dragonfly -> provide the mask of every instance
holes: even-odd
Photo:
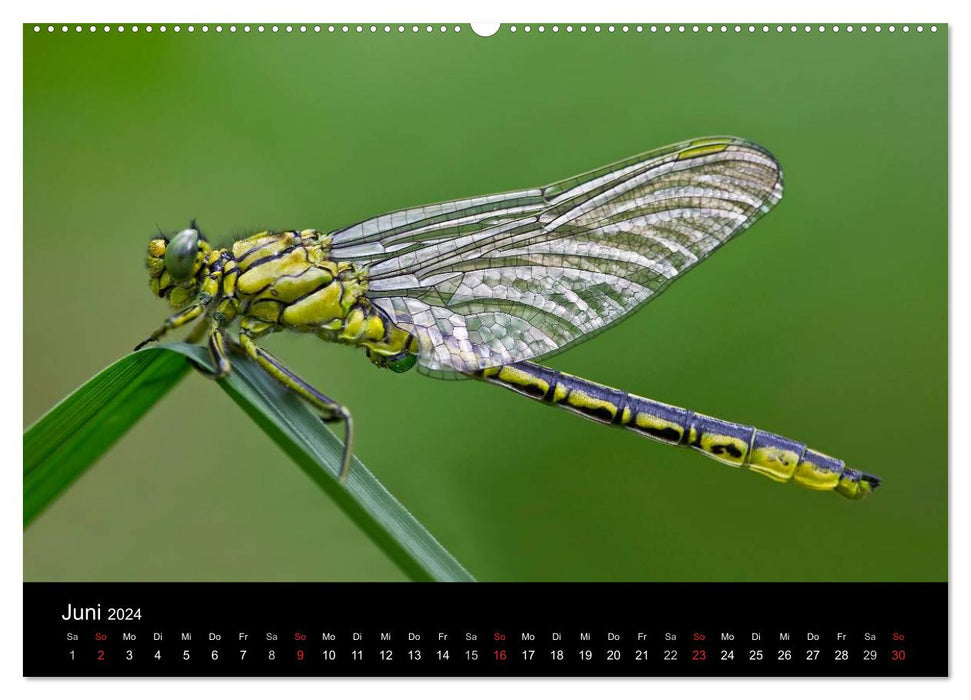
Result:
[[[213,247],[194,223],[170,238],[161,233],[149,242],[147,262],[152,293],[168,301],[175,312],[135,350],[177,328],[198,320],[213,366],[201,370],[217,380],[233,370],[227,347],[242,351],[274,379],[311,406],[326,423],[343,423],[345,436],[340,479],[348,475],[355,436],[349,408],[312,387],[257,342],[269,334],[285,331],[313,334],[321,340],[363,348],[372,364],[400,373],[413,368],[436,377],[471,377],[672,446],[687,446],[724,464],[819,491],[834,491],[854,501],[866,497],[881,481],[801,442],[743,424],[723,420],[630,393],[535,363],[604,331],[662,293],[668,286],[754,223],[783,197],[782,168],[769,150],[735,136],[688,140],[644,153],[549,185],[398,210],[328,233],[314,229],[265,231],[240,239],[225,248]]]

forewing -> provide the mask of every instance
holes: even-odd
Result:
[[[603,330],[665,289],[669,284],[768,211],[782,196],[782,170],[770,153],[754,144],[736,138],[712,138],[686,142],[637,156],[546,187],[422,207],[377,217],[334,234],[333,256],[369,265],[368,296],[398,323],[418,337],[420,368],[432,374],[470,371],[553,354],[591,334]]]

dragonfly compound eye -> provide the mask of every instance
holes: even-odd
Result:
[[[194,271],[198,250],[199,232],[191,228],[182,231],[175,236],[166,248],[164,257],[166,269],[174,281],[183,281],[191,277]]]

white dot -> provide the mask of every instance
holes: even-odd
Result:
[[[292,33],[293,29],[294,28],[290,25],[288,25],[285,27],[285,31],[288,33]]]
[[[664,30],[666,33],[670,33],[671,29],[670,25],[666,25],[664,26]]]
[[[305,25],[301,25],[300,27],[300,31],[301,33],[305,33],[307,31],[307,27]]]
[[[555,24],[552,28],[552,30],[554,33],[559,32],[559,27],[556,25]]]
[[[737,25],[734,27],[734,31],[737,33],[741,32],[741,27]]]
[[[880,33],[882,30],[881,26],[878,25],[874,27],[874,31],[878,33]]]
[[[500,23],[496,22],[486,23],[474,22],[470,24],[470,28],[475,35],[482,37],[489,37],[497,33],[501,27]]]
[[[430,25],[426,25],[426,32],[430,32],[429,33],[433,31],[433,27]]]
[[[868,29],[867,26],[864,25],[860,27],[860,31],[865,33]]]
[[[124,32],[124,26],[119,26],[117,29],[118,32]]]
[[[629,31],[629,27],[625,25],[625,26],[622,27],[622,31],[625,33],[628,33]]]
[[[601,27],[598,25],[594,27],[594,31],[597,33],[599,33],[601,31]]]
[[[455,25],[454,28],[454,32],[459,33],[461,32],[461,28],[460,25]]]
[[[724,24],[720,27],[720,31],[723,33],[727,32],[727,28]]]
[[[888,29],[889,32],[894,33],[896,30],[895,26],[893,26],[891,25]]]
[[[75,31],[79,33],[83,30],[81,26],[79,25],[77,25],[75,29]]]
[[[685,31],[685,27],[682,25],[681,24],[678,28],[678,30],[681,34],[682,33]]]
[[[833,32],[837,34],[840,30],[839,26],[834,26],[833,28]]]
[[[711,25],[707,25],[709,26],[706,26],[706,32],[710,33],[713,31],[713,27]]]
[[[537,29],[538,32],[545,32],[545,27],[541,25]]]
[[[251,31],[251,27],[249,25],[245,25],[243,28],[243,30],[245,33],[249,33]]]
[[[853,28],[852,25],[848,25],[846,28],[846,30],[848,33],[852,33],[853,32]]]
[[[817,28],[820,33],[824,33],[825,31],[825,27],[821,25]]]
[[[510,32],[514,33],[517,31],[517,27],[514,25],[510,27]]]
[[[906,25],[902,27],[902,30],[906,33],[910,31],[910,27]]]
[[[391,29],[391,27],[387,25],[385,25],[384,28],[384,32],[386,33],[390,33]],[[319,32],[319,29],[318,30]]]
[[[777,25],[776,30],[781,33],[783,31],[783,27],[781,25]]]
[[[566,27],[566,31],[569,33],[573,33],[573,29],[572,25]]]
[[[92,32],[96,32],[97,28],[93,25],[89,27],[89,31]],[[164,31],[164,28],[163,29]]]
[[[917,26],[917,28],[916,28],[918,32],[923,32],[923,26]]]
[[[637,26],[636,30],[638,33],[642,33],[643,31],[643,27],[641,26]]]
[[[809,32],[811,32],[811,27],[807,25],[807,26],[804,27],[804,31],[808,33]]]
[[[525,32],[528,33],[531,31],[531,27],[528,25],[523,28],[524,33]]]
[[[265,31],[265,27],[263,25],[259,25],[258,28],[258,32],[262,33],[263,32]]]
[[[937,26],[931,26],[930,29],[932,33],[938,32],[937,31]]]
[[[223,31],[223,27],[221,25],[217,25],[215,28],[215,29],[217,33],[221,33]]]
[[[756,30],[757,29],[753,26],[751,24],[748,28],[748,30],[750,33],[754,33]]]
[[[173,28],[173,30],[175,33],[179,33],[181,31],[181,27],[179,25],[175,25]]]
[[[202,27],[202,31],[205,33],[207,33],[209,31],[209,27],[207,25],[203,25]]]

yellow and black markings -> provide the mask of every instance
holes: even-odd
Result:
[[[846,468],[842,461],[807,448],[804,444],[745,425],[721,420],[631,394],[528,362],[519,363],[481,370],[475,376],[547,404],[559,406],[598,422],[615,425],[667,444],[688,446],[724,464],[747,469],[781,482],[791,481],[813,490],[833,490],[852,499],[864,498],[879,482],[874,477]]]

